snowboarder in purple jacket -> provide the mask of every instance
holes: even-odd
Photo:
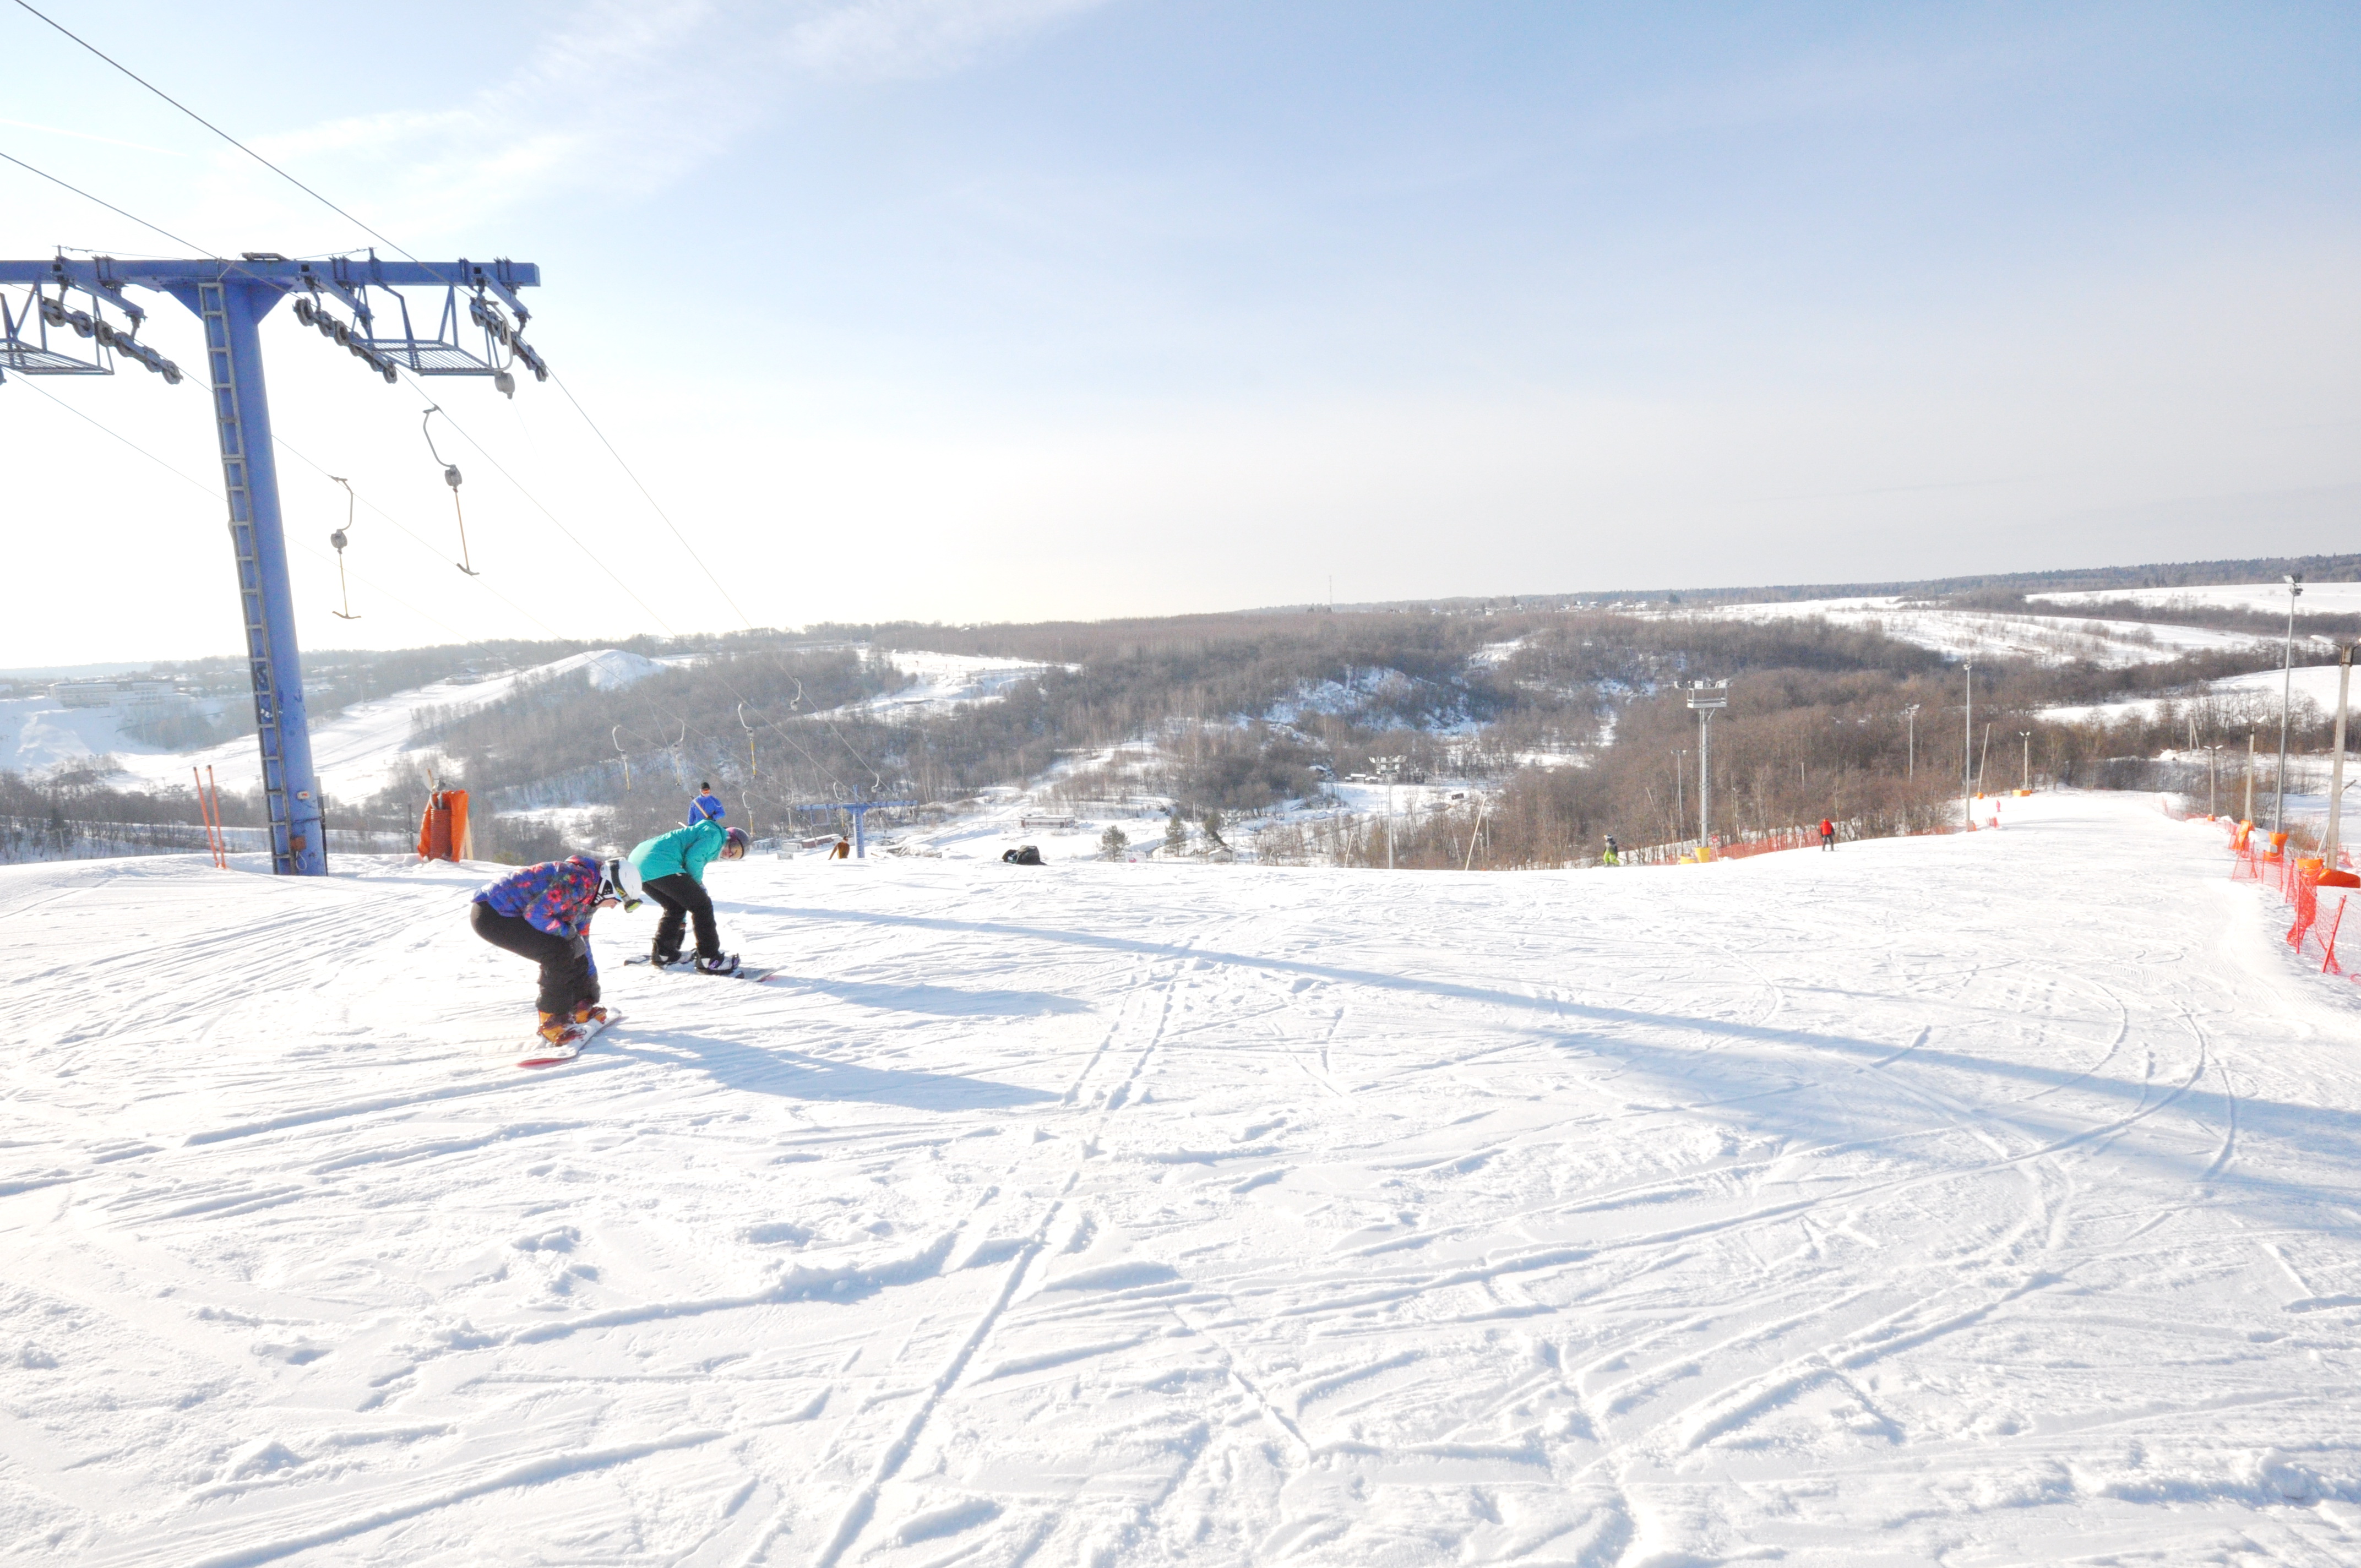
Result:
[[[620,903],[627,911],[638,905],[641,891],[639,874],[627,860],[598,861],[581,854],[528,867],[483,886],[469,907],[472,927],[482,939],[536,962],[540,967],[538,1006],[541,1036],[555,1042],[571,1025],[605,1020],[598,979],[587,935],[597,908]]]

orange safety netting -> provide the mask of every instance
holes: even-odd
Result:
[[[2323,878],[2329,869],[2322,857],[2289,852],[2287,833],[2257,837],[2249,823],[2225,821],[2234,880],[2254,882],[2286,904],[2292,918],[2284,938],[2298,953],[2318,952],[2323,973],[2345,974],[2335,952],[2346,905],[2357,889],[2338,885],[2323,886]],[[2355,870],[2351,854],[2340,847],[2335,857],[2340,873]]]

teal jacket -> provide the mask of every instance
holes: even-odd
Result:
[[[644,881],[684,872],[701,883],[705,867],[719,855],[727,843],[726,831],[719,822],[704,818],[694,825],[671,831],[639,844],[628,856]]]

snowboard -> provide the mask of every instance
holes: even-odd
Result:
[[[730,978],[760,982],[777,972],[776,968],[741,964],[728,974],[710,978]],[[685,974],[697,974],[693,959],[683,959],[662,967],[660,972]],[[653,967],[652,955],[635,955],[625,959],[626,964]]]
[[[609,1025],[620,1021],[622,1015],[610,1008],[607,1019],[570,1026],[556,1043],[544,1040],[537,1034],[529,1040],[516,1064],[519,1068],[529,1069],[555,1065],[574,1059],[588,1041]]]

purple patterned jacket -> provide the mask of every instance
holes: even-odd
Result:
[[[595,911],[602,874],[597,861],[579,854],[559,861],[527,867],[482,887],[473,902],[489,905],[500,916],[522,918],[547,934],[570,938],[586,934]]]

